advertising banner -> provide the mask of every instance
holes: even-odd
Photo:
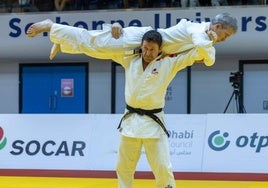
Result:
[[[0,115],[0,169],[55,169],[68,170],[72,169],[79,170],[114,170],[115,168],[120,135],[117,130],[117,126],[122,116],[121,114],[111,115],[63,115]],[[171,157],[175,171],[201,171],[204,134],[206,122],[206,116],[202,115],[185,116],[183,115],[168,115],[166,121],[168,130],[171,135],[169,139]],[[144,150],[137,167],[138,171],[150,171]]]
[[[176,115],[168,115],[167,122],[167,126],[169,130],[170,134],[169,142],[170,148],[171,159],[174,171],[178,172],[183,171],[199,172],[202,170],[203,150],[203,145],[205,137],[204,133],[206,128],[206,124],[207,118],[205,115]]]
[[[89,149],[90,139],[92,135],[92,126],[90,126],[90,121],[89,117],[82,115],[4,115],[0,115],[0,169],[78,169],[86,169],[90,168],[88,161],[91,155]]]
[[[0,169],[25,169],[32,170],[36,169],[49,170],[92,170],[115,171],[120,135],[117,130],[118,124],[122,116],[121,114],[86,114],[88,115],[60,114],[54,115],[48,114],[28,115],[2,114],[0,117]],[[174,172],[210,172],[233,173],[268,173],[268,168],[266,164],[268,153],[268,137],[265,124],[268,120],[268,116],[264,114],[219,114],[197,115],[182,115],[168,114],[166,117],[167,128],[170,134],[169,142],[171,159]],[[137,166],[137,171],[151,171],[146,158],[145,152],[143,151]]]
[[[233,114],[225,115],[209,114],[208,117],[203,163],[203,170],[206,172],[239,172],[262,173],[267,173],[268,171],[267,163],[268,149],[268,135],[267,126],[268,116],[263,114]]]
[[[205,126],[206,128],[206,116],[202,115],[190,115],[192,116],[182,115],[168,114],[166,120],[166,126],[169,132],[170,136],[169,140],[171,163],[175,172],[186,171],[199,172],[201,171],[202,163],[203,145]],[[146,158],[145,152],[143,151],[139,162],[137,166],[137,170],[142,171],[151,171]]]

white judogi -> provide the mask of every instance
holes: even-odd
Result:
[[[143,28],[135,38],[137,31],[133,32],[135,35],[126,31],[135,27],[124,29],[123,37],[118,40],[111,38],[110,30],[98,31],[89,31],[82,29],[57,24],[53,24],[50,34],[50,37],[53,42],[61,45],[61,51],[69,53],[84,53],[93,57],[105,59],[112,59],[123,66],[125,70],[125,101],[130,106],[147,110],[163,108],[165,104],[165,95],[168,86],[178,71],[192,65],[195,61],[211,56],[204,55],[205,49],[214,49],[211,41],[207,40],[204,43],[184,45],[173,45],[169,46],[176,38],[176,34],[172,35],[164,32],[163,30],[159,30],[167,40],[164,43],[164,49],[171,50],[171,52],[178,52],[175,50],[188,51],[174,57],[160,57],[152,62],[143,71],[142,60],[139,54],[130,55],[126,55],[125,52],[140,45],[143,33],[147,30],[151,30],[151,28]],[[134,113],[122,121],[120,132],[122,136],[120,144],[117,167],[116,169],[119,183],[119,188],[132,188],[136,165],[140,157],[142,147],[144,147],[148,161],[155,176],[157,188],[176,187],[171,165],[168,139],[159,124],[149,117],[145,115],[142,116]],[[164,112],[156,114],[164,124]],[[176,32],[176,26],[169,30]],[[194,33],[190,36],[196,40]],[[213,56],[215,56],[215,51],[211,50]],[[110,44],[102,48],[103,44]],[[204,31],[207,24],[204,24]],[[208,36],[202,35],[205,39]],[[211,61],[206,65],[211,65]],[[205,47],[200,50],[201,46]],[[138,38],[138,42],[134,43]]]
[[[123,28],[122,35],[118,40],[111,37],[111,24],[103,24],[103,30],[91,30],[89,31],[85,29],[69,26],[58,24],[53,24],[50,33],[50,39],[53,43],[60,44],[62,52],[74,54],[79,54],[83,53],[89,56],[102,59],[110,59],[116,53],[128,53],[132,50],[140,46],[143,34],[148,31],[154,29],[151,27],[131,27]],[[174,54],[184,52],[196,48],[204,59],[204,63],[208,66],[214,65],[215,60],[215,49],[212,42],[206,33],[209,28],[210,24],[209,22],[195,23],[183,19],[176,25],[166,29],[158,29],[157,31],[161,33],[163,40],[162,51],[166,54]]]
[[[135,108],[139,108],[147,110],[162,108],[165,106],[165,97],[167,88],[171,81],[176,76],[177,72],[193,64],[195,60],[201,59],[201,56],[198,54],[196,48],[186,53],[181,54],[175,57],[167,57],[161,58],[152,62],[143,71],[142,63],[142,59],[139,55],[125,56],[118,56],[113,58],[115,61],[123,66],[125,70],[125,98],[126,104]],[[131,137],[142,138],[159,138],[161,134],[164,134],[160,126],[149,117],[145,116],[141,116],[137,114],[132,114],[130,117],[125,119],[122,123],[123,128],[121,133],[125,136]],[[164,123],[163,115],[163,111],[157,114]],[[153,127],[152,124],[156,124]]]
[[[117,166],[117,172],[120,188],[132,188],[134,172],[141,153],[141,148],[144,147],[148,161],[151,167],[156,179],[157,188],[164,188],[169,186],[176,187],[172,170],[172,166],[170,160],[168,140],[162,128],[151,118],[145,115],[142,116],[134,113],[122,121],[120,132],[122,133],[122,137],[119,149],[119,154]],[[188,52],[174,57],[168,57],[160,58],[152,62],[143,71],[142,58],[138,55],[126,56],[119,56],[112,58],[117,62],[123,66],[125,70],[125,97],[126,103],[130,106],[147,110],[163,108],[165,104],[165,95],[168,86],[177,73],[179,71],[192,64],[201,58],[196,49],[193,49]],[[156,114],[165,125],[164,117],[164,113],[162,112]]]

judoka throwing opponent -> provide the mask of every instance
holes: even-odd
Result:
[[[111,29],[96,31],[89,31],[82,29],[56,24],[48,20],[34,24],[27,32],[28,35],[33,37],[42,32],[50,32],[50,38],[53,43],[60,46],[60,50],[67,53],[83,53],[93,57],[105,59],[112,59],[116,62],[122,65],[125,70],[125,94],[126,110],[118,128],[121,135],[116,169],[118,180],[119,188],[132,188],[136,166],[141,155],[142,147],[144,147],[147,159],[155,177],[157,188],[175,188],[176,185],[170,160],[170,153],[168,145],[168,132],[166,128],[163,109],[165,105],[165,98],[167,87],[179,71],[198,62],[204,62],[207,66],[211,66],[214,62],[215,58],[215,50],[212,46],[214,42],[222,41],[236,32],[236,22],[227,15],[229,21],[218,23],[225,15],[220,15],[216,24],[196,24],[190,23],[185,20],[181,22],[177,25],[168,29],[160,29],[156,31],[149,27],[142,28],[138,31],[132,27],[123,29],[122,36],[117,39],[111,38]],[[126,54],[126,51],[136,48],[140,47],[140,53]],[[213,29],[217,37],[212,36],[213,40],[210,39],[208,31]],[[101,46],[100,41],[104,42],[106,46]],[[189,26],[189,28],[183,27],[181,25]],[[163,36],[166,41],[161,41]],[[171,56],[165,54],[176,54]],[[179,28],[182,32],[177,32]],[[199,30],[194,29],[196,26]],[[194,33],[189,34],[190,31]],[[132,33],[128,32],[136,31]]]
[[[26,33],[28,37],[34,37],[43,32],[50,32],[50,40],[54,44],[51,50],[50,59],[53,59],[59,51],[72,54],[85,54],[91,57],[102,59],[110,59],[116,53],[132,54],[133,50],[139,48],[141,39],[145,32],[154,29],[151,27],[127,27],[122,29],[120,25],[116,23],[112,25],[108,24],[103,24],[103,30],[88,30],[81,28],[75,27],[54,23],[48,19],[37,23],[30,26]],[[195,47],[203,56],[205,65],[210,66],[214,64],[215,60],[215,49],[213,46],[214,43],[223,41],[237,32],[237,20],[228,13],[222,13],[217,15],[209,22],[196,23],[183,19],[175,26],[165,29],[156,29],[161,34],[163,39],[162,52],[165,54],[176,54],[187,51]]]

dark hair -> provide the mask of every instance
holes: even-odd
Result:
[[[237,19],[233,17],[228,13],[222,13],[217,15],[212,19],[211,23],[214,25],[218,23],[222,24],[223,28],[227,28],[231,27],[235,34],[237,31]]]
[[[160,48],[162,44],[162,37],[160,33],[154,30],[149,30],[151,31],[148,31],[144,34],[142,38],[142,42],[144,41],[153,42],[157,43],[159,46]]]

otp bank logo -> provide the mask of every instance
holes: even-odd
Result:
[[[229,146],[230,143],[231,142],[225,139],[230,135],[226,132],[225,131],[222,135],[219,130],[217,130],[210,134],[210,136],[208,138],[208,144],[210,148],[216,151],[221,151],[225,149]]]
[[[7,142],[7,139],[4,135],[4,131],[2,127],[0,127],[0,150],[4,148]]]

